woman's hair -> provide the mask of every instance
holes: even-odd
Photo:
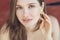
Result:
[[[19,21],[16,15],[16,8],[17,0],[11,0],[10,7],[10,17],[8,21],[8,24],[7,28],[9,28],[9,32],[10,40],[27,40],[27,33],[25,28]],[[43,1],[42,0],[37,0],[40,4],[41,6]],[[36,27],[35,30],[38,30],[39,27]],[[37,24],[38,26],[38,23]]]

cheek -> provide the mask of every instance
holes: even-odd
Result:
[[[20,20],[22,19],[22,12],[20,12],[19,9],[16,13],[16,15],[19,21]]]
[[[31,9],[30,12],[33,17],[41,16],[40,15],[39,9],[35,8],[37,9]]]

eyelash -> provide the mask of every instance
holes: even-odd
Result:
[[[21,7],[16,7],[16,9],[24,9]]]
[[[33,5],[31,5],[27,8],[34,8],[36,6]]]

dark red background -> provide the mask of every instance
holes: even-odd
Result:
[[[10,4],[10,0],[0,0],[0,26],[4,24],[8,19],[9,15],[9,10]]]

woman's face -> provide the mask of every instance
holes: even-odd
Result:
[[[42,5],[41,7],[38,1],[39,0],[19,0],[17,1],[16,10],[16,15],[19,21],[25,26],[30,26],[35,25],[38,21],[40,17],[40,14],[43,9],[42,10]]]

